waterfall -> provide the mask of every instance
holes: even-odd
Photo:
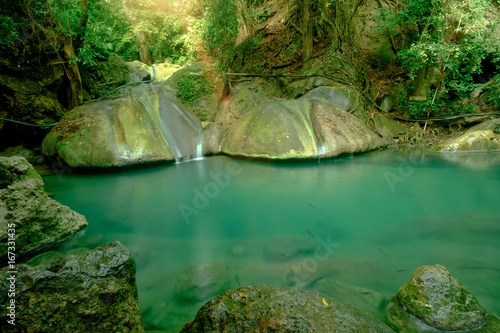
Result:
[[[159,99],[159,106],[160,118],[167,137],[168,146],[174,157],[177,163],[193,159],[201,159],[203,155],[202,136],[202,126],[196,115],[190,110],[181,104],[175,95],[170,91],[162,89],[158,89]]]

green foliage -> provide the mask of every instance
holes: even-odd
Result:
[[[199,19],[189,16],[183,23],[179,13],[169,14],[172,10],[168,6],[164,8],[152,1],[135,0],[125,1],[88,1],[88,9],[82,8],[82,0],[49,0],[41,1],[22,0],[18,2],[4,3],[4,7],[0,9],[0,51],[17,47],[17,53],[23,52],[29,43],[38,49],[38,53],[59,53],[63,40],[71,40],[74,46],[78,47],[75,60],[88,67],[106,59],[113,53],[119,54],[128,61],[139,60],[139,49],[141,45],[137,37],[140,33],[145,39],[145,43],[154,59],[161,61],[167,58],[175,62],[185,62],[195,57],[197,51],[195,35],[200,31]],[[194,2],[177,0],[175,3],[184,11],[196,9]],[[87,16],[87,24],[81,24]]]
[[[488,92],[488,96],[489,96],[487,100],[490,104],[499,108],[500,108],[500,75],[495,76],[492,81],[493,83],[488,86],[486,91]]]
[[[474,83],[473,75],[482,73],[481,62],[490,54],[499,50],[493,50],[491,44],[486,42],[499,22],[498,18],[488,18],[487,12],[489,1],[483,0],[472,0],[456,2],[450,2],[446,0],[403,0],[400,10],[393,11],[383,10],[379,18],[381,22],[379,28],[386,29],[393,35],[401,34],[411,37],[407,44],[403,43],[403,47],[398,53],[399,60],[403,66],[408,69],[410,78],[414,80],[424,67],[445,68],[447,75],[444,81],[447,91],[443,99],[449,103],[456,98],[460,99],[468,97],[480,84]],[[420,114],[418,110],[426,106],[415,101],[407,103],[411,114]],[[455,43],[452,42],[459,22],[461,26]],[[455,108],[449,107],[454,113],[464,109],[464,107]]]
[[[4,50],[9,48],[13,48],[15,44],[22,41],[19,35],[20,24],[15,22],[13,18],[9,16],[0,15],[0,50]]]
[[[210,53],[218,58],[221,69],[226,70],[233,61],[235,56],[235,47],[234,42],[238,32],[238,16],[237,5],[234,0],[211,0],[205,16],[205,24],[203,34],[203,38]]]
[[[181,100],[187,105],[193,107],[199,100],[201,95],[206,94],[211,92],[207,78],[203,75],[189,74],[180,77],[177,82],[177,92]]]

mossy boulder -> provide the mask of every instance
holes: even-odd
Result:
[[[16,182],[21,181],[27,179],[36,179],[42,182],[42,177],[36,172],[34,168],[24,157],[16,156],[8,157],[0,156],[0,189],[4,188]]]
[[[137,290],[135,280],[135,264],[129,251],[120,242],[112,242],[82,255],[70,255],[54,259],[38,266],[31,266],[23,264],[16,265],[16,273],[9,272],[9,267],[0,270],[0,314],[3,319],[0,323],[0,331],[5,332],[73,332],[144,332],[139,311]],[[8,323],[10,311],[7,307],[15,299],[15,326]],[[15,298],[9,297],[8,292],[13,281],[15,285]]]
[[[355,109],[355,97],[344,93],[346,88],[321,87],[311,91],[299,99],[283,101],[273,101],[260,104],[254,107],[232,125],[222,143],[222,152],[229,155],[256,158],[281,159],[294,159],[331,157],[346,153],[366,152],[381,147],[385,144],[380,137],[368,128],[356,117],[345,111]]]
[[[52,130],[46,137],[42,144],[42,152],[48,157],[53,159],[60,157],[71,167],[87,168],[128,166],[143,163],[172,161],[178,158],[188,157],[196,155],[196,148],[201,138],[201,124],[198,118],[175,97],[172,92],[164,89],[158,89],[150,85],[141,85],[129,89],[127,95],[123,97],[108,99],[83,105],[69,112]]]
[[[344,304],[337,300],[314,292],[290,288],[276,287],[264,285],[257,285],[243,287],[236,290],[230,290],[212,299],[199,310],[195,318],[188,322],[182,329],[180,333],[217,332],[337,332],[367,332],[388,333],[394,331],[381,322],[349,305]]]
[[[487,311],[481,307],[475,297],[462,286],[450,273],[444,266],[438,265],[422,266],[415,271],[411,280],[399,290],[398,294],[393,298],[387,309],[387,316],[392,326],[400,328],[408,322],[406,313],[414,317],[427,326],[444,331],[466,331],[480,328],[486,323]]]
[[[88,225],[85,217],[73,211],[69,208],[48,197],[43,188],[44,184],[40,179],[28,178],[17,182],[0,191],[0,262],[7,260],[8,243],[9,235],[8,229],[15,229],[15,242],[16,256],[20,258],[27,254],[35,252],[50,244],[61,241],[77,232]],[[6,227],[12,225],[16,227]]]
[[[192,264],[181,274],[175,288],[176,297],[181,301],[190,302],[204,302],[216,295],[230,288],[230,280],[229,271],[226,263],[219,261],[205,261]]]

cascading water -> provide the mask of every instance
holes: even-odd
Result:
[[[169,147],[177,163],[188,160],[195,159],[201,159],[203,155],[202,136],[202,126],[199,120],[195,114],[181,104],[172,92],[162,89],[158,89],[159,99],[159,104],[160,118],[166,134]]]

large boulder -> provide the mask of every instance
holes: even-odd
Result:
[[[295,289],[262,285],[242,287],[236,290],[230,290],[212,299],[199,310],[195,318],[188,322],[180,332],[184,333],[213,332],[217,331],[232,332],[359,332],[394,332],[383,323],[351,306],[342,303],[335,299],[314,292]]]
[[[439,142],[431,147],[430,150],[432,151],[444,153],[472,152],[500,151],[500,119],[495,119],[479,124],[467,130],[464,134],[454,138],[449,139]]]
[[[498,317],[491,315],[481,307],[475,297],[462,286],[449,272],[444,266],[438,265],[422,266],[415,271],[411,280],[399,290],[398,294],[392,298],[387,309],[388,320],[392,327],[405,331],[418,331],[424,327],[429,327],[444,331],[468,331],[483,328],[487,321],[491,322],[486,327],[500,327]]]
[[[182,273],[175,288],[175,292],[178,299],[182,301],[193,302],[204,302],[218,294],[230,288],[230,278],[228,268],[226,263],[219,261],[205,261],[192,264]]]
[[[16,182],[0,191],[0,261],[7,260],[8,242],[15,238],[15,252],[17,257],[21,257],[27,254],[35,252],[50,244],[61,241],[77,232],[88,225],[85,217],[73,211],[69,208],[48,197],[44,190],[44,185],[41,180],[30,178]]]
[[[222,143],[222,152],[229,155],[257,158],[282,159],[334,157],[343,153],[350,153],[365,152],[381,147],[385,144],[380,137],[362,123],[359,119],[348,112],[356,108],[356,98],[345,87],[319,87],[309,92],[299,99],[284,101],[272,101],[255,106],[232,125]]]
[[[0,156],[0,189],[7,187],[15,182],[20,181],[27,179],[36,179],[42,181],[41,176],[36,172],[34,168],[24,157],[16,156],[8,157]]]
[[[175,96],[168,90],[155,88],[150,85],[140,85],[127,90],[127,96],[94,102],[74,109],[65,116],[46,137],[42,144],[42,152],[51,158],[60,157],[71,167],[78,167],[82,168],[128,166],[141,163],[165,161],[170,161],[196,155],[197,147],[201,140],[201,134],[202,130],[200,121],[190,110],[183,106]]]
[[[106,244],[85,254],[64,256],[34,267],[23,264],[17,265],[14,274],[8,266],[0,271],[0,314],[3,319],[0,323],[0,330],[6,332],[144,332],[139,311],[137,290],[135,280],[135,265],[130,252],[119,242]],[[15,296],[8,293],[13,287]]]
[[[63,240],[89,224],[84,217],[50,198],[44,191],[44,185],[41,177],[23,157],[0,157],[0,262],[6,261],[8,257],[8,252],[12,252],[9,248],[15,243],[15,255],[19,258],[27,254],[40,250],[45,246]]]

